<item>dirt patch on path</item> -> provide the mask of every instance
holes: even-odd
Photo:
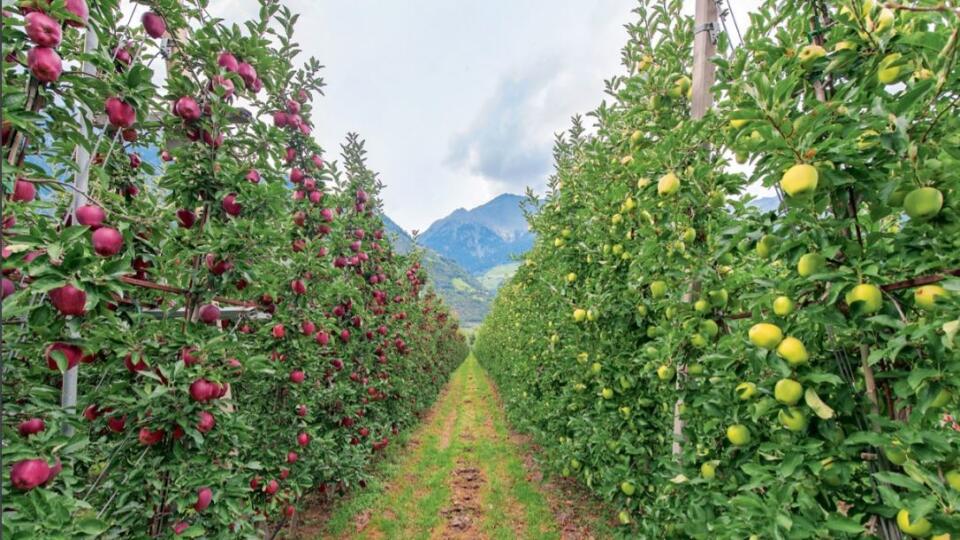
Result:
[[[449,505],[440,511],[445,521],[443,525],[432,533],[431,539],[442,540],[482,539],[487,537],[480,531],[480,522],[483,514],[483,510],[480,499],[480,492],[487,479],[481,470],[461,457],[451,475],[451,483],[452,491]]]

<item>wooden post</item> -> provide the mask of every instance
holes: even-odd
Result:
[[[716,50],[714,38],[719,33],[718,12],[715,0],[696,0],[693,68],[692,85],[691,118],[695,120],[701,119],[712,105],[711,88],[715,81],[715,66],[710,60]],[[684,422],[680,413],[683,403],[683,399],[676,399],[673,414],[673,436],[672,453],[678,460],[682,450],[681,442],[683,437]],[[684,301],[691,302],[700,289],[700,282],[695,280],[690,283],[688,291],[684,297]],[[677,390],[681,387],[680,377],[684,369],[677,369]]]
[[[82,145],[77,145],[75,160],[78,172],[74,176],[74,191],[71,209],[72,222],[76,224],[76,210],[87,202],[85,195],[88,191],[90,154]],[[67,370],[63,378],[61,397],[61,406],[70,414],[76,413],[78,377],[79,364]],[[99,46],[97,33],[91,26],[86,31],[84,49],[85,54],[93,53]],[[91,61],[85,61],[82,66],[82,72],[87,75],[96,76],[97,68]],[[89,114],[83,107],[78,107],[76,113],[79,123],[83,123],[83,119]],[[65,424],[62,430],[65,435],[69,436],[73,435],[73,427],[69,424]]]

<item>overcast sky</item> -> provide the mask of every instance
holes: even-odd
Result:
[[[387,187],[383,195],[387,214],[406,229],[423,229],[459,207],[473,208],[504,192],[522,194],[528,185],[539,192],[551,171],[554,134],[567,128],[572,115],[593,110],[603,98],[603,80],[622,71],[619,53],[627,38],[623,25],[632,20],[636,0],[411,0],[400,2],[373,0],[284,0],[292,10],[301,14],[296,36],[306,56],[316,56],[325,67],[326,95],[318,99],[314,133],[329,155],[337,152],[346,132],[358,131],[367,142],[370,167],[379,172]],[[212,13],[232,19],[255,13],[256,0],[212,0]],[[760,0],[737,1],[736,13],[742,25],[747,19],[746,11]],[[685,0],[690,13],[694,0]]]

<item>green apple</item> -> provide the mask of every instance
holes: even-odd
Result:
[[[873,313],[879,311],[883,305],[882,293],[880,289],[874,285],[862,283],[852,288],[845,296],[846,303],[852,307],[856,303],[860,303],[860,307],[861,313]]]
[[[570,460],[570,468],[574,470],[574,471],[578,471],[581,467],[581,463],[575,458],[574,458]]]
[[[938,189],[931,187],[922,187],[913,190],[906,195],[903,202],[904,209],[910,218],[922,221],[930,219],[938,215],[942,208],[943,204],[943,195]]]
[[[947,483],[953,490],[960,491],[960,469],[953,469],[945,473],[945,479]]]
[[[807,164],[796,164],[789,168],[783,175],[780,181],[780,187],[789,197],[801,197],[812,194],[817,189],[819,176],[818,171],[814,166]],[[819,47],[821,51],[825,52],[822,47]]]
[[[683,232],[681,237],[683,241],[689,244],[694,242],[696,238],[697,234],[695,229],[691,227],[687,227]]]
[[[716,466],[715,462],[704,462],[700,468],[701,477],[707,480],[711,480],[715,478],[716,474]]]
[[[622,525],[626,525],[630,524],[631,520],[629,512],[625,510],[621,510],[618,514],[618,519]]]
[[[907,455],[904,450],[896,446],[888,446],[883,448],[883,453],[889,462],[899,466],[904,464],[907,460]]]
[[[573,318],[575,322],[580,323],[586,320],[587,316],[587,310],[580,308],[576,308],[573,312]]]
[[[677,192],[680,188],[680,180],[675,173],[669,172],[660,178],[657,186],[658,194],[662,196],[668,196]]]
[[[769,350],[774,350],[783,339],[783,334],[781,329],[776,325],[769,323],[758,323],[751,327],[748,333],[750,341],[757,347]]]
[[[797,269],[799,275],[805,278],[823,271],[826,265],[826,259],[821,255],[817,253],[808,253],[801,256],[798,262]]]
[[[749,430],[747,427],[741,424],[735,424],[727,427],[726,435],[729,441],[736,446],[743,446],[750,443],[751,437]]]
[[[743,382],[738,384],[735,391],[741,401],[745,401],[749,400],[757,394],[757,387],[755,383],[749,382]]]
[[[650,282],[649,289],[652,297],[656,299],[662,298],[666,295],[667,291],[667,286],[666,282],[661,280]]]
[[[807,418],[803,411],[795,407],[791,407],[787,409],[781,409],[778,414],[778,418],[783,426],[787,429],[791,431],[797,432],[805,430],[807,426]]]
[[[673,379],[675,372],[674,367],[664,364],[657,368],[657,374],[658,378],[662,381],[668,381]]]
[[[773,303],[773,310],[776,315],[783,317],[789,315],[794,311],[795,305],[793,301],[788,296],[778,296]]]
[[[700,322],[699,328],[701,333],[710,338],[716,337],[719,332],[719,326],[713,319],[707,319]]]
[[[631,408],[628,406],[623,406],[619,408],[619,410],[620,414],[625,418],[629,417],[631,413]]]
[[[906,508],[901,508],[897,514],[896,519],[897,525],[903,533],[916,537],[925,537],[929,536],[932,530],[932,525],[927,519],[922,517],[911,522],[909,512]]]
[[[591,371],[595,374],[599,374],[602,369],[602,364],[599,362],[593,362],[591,366]]]
[[[581,364],[585,364],[588,361],[589,357],[589,353],[585,352],[579,352],[577,356],[577,362]]]
[[[701,334],[697,333],[691,336],[690,341],[691,345],[697,348],[704,348],[708,344],[708,340]]]
[[[613,398],[614,397],[614,393],[613,389],[609,388],[603,388],[601,394],[603,398],[608,400]]]
[[[791,406],[796,405],[803,395],[803,388],[800,383],[792,379],[785,378],[780,380],[775,384],[774,395],[775,399],[781,403]]]
[[[694,310],[700,313],[705,313],[709,308],[709,302],[704,299],[698,299],[694,304]]]
[[[712,305],[716,307],[725,307],[729,300],[729,292],[725,289],[719,289],[721,290],[712,291],[708,292],[708,297]]]
[[[705,367],[701,364],[698,363],[689,365],[688,364],[687,373],[692,376],[699,376],[703,374]]]
[[[621,490],[624,494],[628,496],[632,496],[635,492],[635,487],[633,483],[628,481],[623,481],[620,486]]]
[[[813,61],[826,55],[826,51],[822,46],[814,44],[808,44],[802,48],[798,54],[798,60],[805,65],[810,63]]]
[[[949,404],[953,396],[951,392],[945,388],[941,388],[931,402],[929,407],[937,409],[942,408]]]
[[[773,235],[768,234],[761,237],[756,246],[756,253],[762,258],[769,258],[773,251],[779,245],[779,238]]]
[[[571,272],[567,274],[566,279],[568,283],[572,283],[576,281],[577,277],[576,273]]]
[[[938,297],[946,299],[949,293],[942,286],[932,284],[919,287],[914,290],[914,299],[917,306],[929,311],[935,310],[937,306],[936,303]]]
[[[790,365],[794,367],[806,364],[809,359],[809,355],[804,345],[799,339],[789,336],[783,339],[777,348],[777,354],[782,358]]]

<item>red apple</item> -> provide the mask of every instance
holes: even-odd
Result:
[[[109,97],[105,103],[105,109],[110,125],[118,129],[124,129],[132,127],[136,119],[136,113],[133,107],[118,97]]]
[[[252,169],[246,174],[245,179],[255,184],[259,183],[261,179],[261,176],[258,170]]]
[[[196,215],[190,210],[181,208],[177,210],[177,217],[180,224],[183,228],[190,229],[195,223],[196,219]]]
[[[32,202],[36,196],[36,188],[33,183],[22,179],[16,179],[14,185],[14,189],[11,198],[12,201],[19,202]]]
[[[231,193],[223,198],[221,205],[223,209],[228,215],[236,217],[240,214],[242,209],[242,205],[236,202],[237,194],[235,193]]]
[[[303,383],[305,379],[305,373],[299,370],[295,370],[290,373],[289,378],[292,383],[297,384]]]
[[[65,5],[66,11],[72,15],[72,18],[66,21],[69,26],[80,28],[86,26],[89,16],[89,12],[86,0],[66,0]]]
[[[210,504],[212,500],[212,490],[208,487],[202,487],[198,489],[197,496],[197,500],[194,505],[194,509],[198,512],[205,510]]]
[[[162,429],[152,430],[146,427],[142,427],[138,434],[138,439],[141,445],[148,446],[154,445],[162,441],[166,431]]]
[[[50,475],[51,470],[47,462],[41,459],[26,459],[14,463],[11,469],[10,476],[11,483],[15,489],[23,491],[28,491],[37,487],[46,482]]]
[[[54,49],[45,47],[33,47],[28,51],[27,58],[27,64],[33,76],[38,80],[42,82],[49,83],[56,82],[62,73],[62,61],[59,55]]]
[[[154,38],[158,39],[162,37],[166,31],[166,22],[162,16],[153,12],[146,12],[142,18],[142,23],[147,34]]]
[[[80,206],[76,210],[76,217],[78,223],[95,229],[100,227],[105,219],[105,213],[103,209],[96,205],[90,204]]]
[[[240,62],[238,66],[237,73],[244,81],[248,89],[252,89],[254,86],[257,79],[257,74],[255,68],[247,62]]]
[[[297,437],[297,444],[302,447],[306,447],[310,442],[310,438],[308,434],[304,432],[300,432]]]
[[[60,26],[58,22],[44,13],[40,12],[30,12],[25,17],[25,30],[28,37],[31,40],[38,46],[56,48],[60,43],[62,38],[62,34]]]
[[[133,357],[132,353],[125,355],[124,361],[125,367],[132,373],[136,373],[147,370],[148,366],[144,360],[143,356],[141,355],[136,363],[133,362]]]
[[[42,432],[45,428],[45,424],[43,420],[39,418],[31,418],[20,423],[18,427],[18,430],[21,436],[27,437]]]
[[[299,457],[297,453],[293,451],[289,451],[287,455],[287,463],[293,464],[297,461]]]
[[[201,111],[199,106],[194,98],[189,96],[182,96],[174,104],[173,110],[175,115],[188,122],[192,122],[201,118]]]
[[[283,324],[276,324],[272,329],[272,334],[275,339],[282,339],[285,335],[285,328]]]
[[[230,72],[237,72],[239,65],[237,58],[232,54],[228,52],[221,52],[218,58],[218,65],[223,68]]]
[[[51,290],[47,293],[55,308],[63,315],[81,316],[85,313],[86,293],[70,284],[65,285]]]
[[[215,305],[211,304],[206,304],[201,307],[199,311],[199,317],[202,322],[206,324],[215,324],[220,318],[221,313],[219,308]]]
[[[196,425],[197,430],[202,433],[208,433],[214,428],[216,424],[216,420],[213,414],[209,412],[205,411],[200,411],[198,415],[199,419]]]
[[[83,355],[82,349],[78,346],[60,342],[54,342],[47,346],[45,350],[45,356],[49,370],[58,370],[57,360],[52,353],[60,353],[67,359],[67,369],[72,368],[79,364],[80,360]]]
[[[306,293],[306,286],[304,282],[300,279],[296,279],[291,282],[291,289],[294,294],[298,295],[302,295]]]
[[[92,239],[93,250],[99,255],[105,257],[115,255],[119,253],[123,245],[123,237],[120,232],[115,229],[107,227],[102,227],[93,232]]]

